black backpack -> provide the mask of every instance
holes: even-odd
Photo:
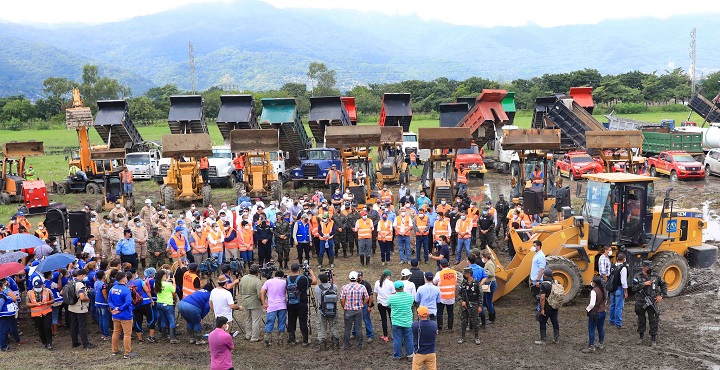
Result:
[[[338,296],[336,286],[332,285],[328,288],[324,289],[320,284],[321,295],[320,300],[320,311],[323,317],[331,318],[337,316],[337,310]]]
[[[301,294],[297,283],[301,276],[302,275],[298,275],[295,280],[296,281],[292,282],[289,275],[287,278],[287,286],[288,304],[300,304],[300,296]]]
[[[623,268],[627,269],[627,264],[622,264],[620,265],[613,265],[608,276],[608,279],[606,283],[606,289],[608,293],[612,293],[616,291],[621,285],[621,277],[620,275]]]
[[[79,298],[76,290],[75,281],[70,281],[65,285],[64,285],[61,291],[61,295],[63,298],[63,304],[68,305],[72,305],[76,304]]]

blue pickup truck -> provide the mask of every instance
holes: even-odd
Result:
[[[341,154],[339,150],[331,148],[314,148],[300,151],[298,155],[300,162],[300,166],[293,169],[292,174],[293,188],[297,189],[301,187],[305,181],[322,181],[324,182],[332,165],[335,165],[338,170],[342,171],[342,163]]]

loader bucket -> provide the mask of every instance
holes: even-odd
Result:
[[[231,151],[235,153],[242,152],[248,152],[252,151],[267,152],[277,151],[279,146],[278,131],[274,130],[255,129],[255,130],[244,129],[238,130],[237,129],[230,132],[230,141]]]
[[[634,130],[632,131],[588,131],[585,133],[586,137],[586,144],[587,148],[593,148],[597,149],[608,148],[641,148],[643,143],[643,136],[641,131]]]
[[[369,147],[379,145],[381,138],[381,130],[380,126],[330,126],[326,128],[325,137],[325,143],[326,147],[340,149],[354,147]]]
[[[551,150],[560,149],[560,130],[554,129],[519,129],[515,130],[509,130],[505,131],[502,143],[503,150]]]
[[[458,123],[466,115],[469,110],[469,105],[465,102],[460,102],[456,103],[445,103],[439,104],[438,108],[440,116],[440,127],[456,127]]]
[[[209,134],[166,134],[162,136],[162,156],[165,157],[176,158],[185,156],[195,158],[212,155],[212,141]]]
[[[2,144],[2,152],[5,157],[12,158],[43,156],[44,154],[44,149],[43,142],[34,141],[22,142],[11,141]]]
[[[401,127],[387,126],[383,126],[381,129],[381,135],[380,142],[384,144],[388,144],[401,143],[403,142],[403,133]]]
[[[126,151],[122,148],[115,149],[95,149],[91,150],[91,160],[112,160],[125,159]]]
[[[453,128],[419,128],[418,133],[418,141],[419,149],[451,149],[470,148],[473,141],[472,132],[471,128],[461,128],[455,127]]]
[[[74,129],[93,126],[94,122],[90,108],[86,107],[80,107],[76,108],[70,108],[66,109],[66,128],[70,129]]]

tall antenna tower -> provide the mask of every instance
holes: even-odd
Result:
[[[691,62],[690,72],[691,82],[691,96],[695,96],[696,84],[696,28],[693,28],[690,34],[691,38],[690,46],[691,48],[690,54]]]
[[[190,70],[191,90],[191,94],[195,94],[196,89],[195,76],[195,71],[194,54],[192,41],[190,41],[189,44],[189,58]]]

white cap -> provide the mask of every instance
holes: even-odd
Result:
[[[412,275],[411,274],[411,273],[409,269],[404,269],[401,272],[401,276],[403,277]]]
[[[349,274],[349,279],[352,281],[357,281],[358,277],[358,273],[355,271],[351,271]]]
[[[151,204],[151,200],[149,199],[145,199],[145,204]]]

